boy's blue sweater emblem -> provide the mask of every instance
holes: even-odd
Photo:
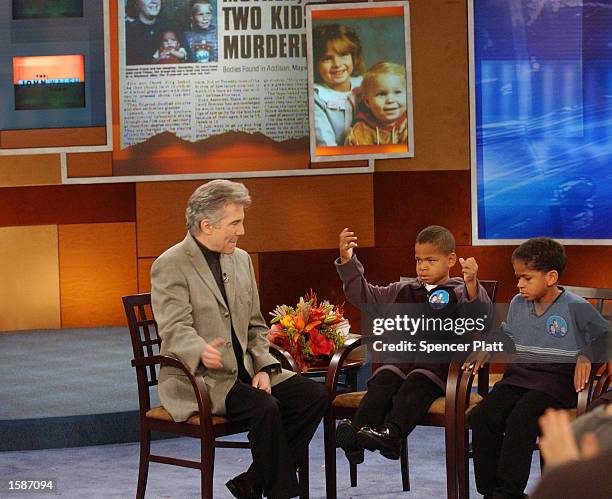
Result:
[[[566,321],[562,316],[552,315],[547,319],[546,324],[547,332],[552,336],[559,338],[566,336],[568,329],[568,325]]]

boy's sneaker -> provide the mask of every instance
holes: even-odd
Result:
[[[357,441],[357,430],[353,425],[351,421],[347,419],[341,420],[336,429],[336,441],[339,447],[343,449],[350,464],[354,464],[355,465],[363,463],[364,459],[364,452],[363,448],[360,448]]]

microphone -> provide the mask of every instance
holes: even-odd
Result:
[[[225,282],[226,284],[229,280],[229,275],[228,277],[227,273],[223,272],[222,276],[224,284]]]

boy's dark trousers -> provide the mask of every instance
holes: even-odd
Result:
[[[419,421],[427,412],[433,401],[444,394],[443,390],[426,376],[418,372],[411,374],[405,379],[390,370],[381,370],[372,378],[368,381],[368,389],[359,406],[353,420],[353,424],[359,428],[367,426],[372,428],[376,428],[383,423],[391,423],[397,426],[404,437],[412,431]]]
[[[529,477],[533,450],[538,434],[538,419],[547,408],[560,408],[564,406],[556,399],[544,392],[498,383],[484,400],[471,411],[468,417],[472,430],[472,440],[475,474],[477,489],[482,495],[498,494],[494,497],[522,498]]]

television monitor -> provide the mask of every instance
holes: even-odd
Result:
[[[561,239],[573,244],[612,244],[612,54],[612,6],[611,2],[557,1],[471,0],[471,4],[472,144],[472,178],[474,243],[479,244],[515,244],[529,237],[546,236]]]
[[[19,111],[28,110],[85,108],[85,82],[84,59],[83,55],[55,55],[53,56],[35,56],[13,57],[13,80],[15,99],[15,110]]]
[[[13,0],[13,20],[29,19],[50,18],[83,17],[83,0]]]

